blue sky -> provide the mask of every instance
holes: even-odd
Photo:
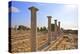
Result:
[[[69,4],[71,5],[67,4],[62,4],[48,3],[43,3],[29,2],[25,2],[13,1],[12,3],[11,10],[12,8],[11,13],[12,14],[11,17],[12,27],[14,27],[16,25],[24,25],[30,27],[31,19],[31,13],[29,9],[28,8],[32,6],[34,6],[40,10],[38,11],[37,12],[37,26],[40,27],[46,26],[47,28],[48,24],[48,20],[47,16],[52,16],[51,23],[54,23],[55,18],[56,19],[61,22],[61,27],[63,27],[65,29],[77,29],[78,27],[78,21],[77,23],[78,19],[78,11],[76,5]]]

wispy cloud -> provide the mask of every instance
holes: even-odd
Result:
[[[61,24],[61,27],[65,29],[72,29],[77,30],[78,29],[78,25],[70,24]]]
[[[11,10],[10,12],[15,13],[20,12],[19,8],[15,7],[14,8],[12,5]]]

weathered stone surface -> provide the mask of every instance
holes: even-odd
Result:
[[[52,36],[51,38],[51,20],[52,16],[47,16],[48,18],[48,44],[50,44],[51,40]]]
[[[30,36],[31,42],[31,51],[36,51],[36,35],[37,29],[36,26],[37,28],[36,23],[37,25],[36,18],[36,13],[38,10],[38,9],[34,7],[30,7],[29,10],[31,10],[31,38]]]

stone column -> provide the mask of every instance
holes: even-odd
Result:
[[[36,21],[37,23],[36,18],[36,13],[38,10],[38,9],[32,6],[32,7],[29,8],[30,11],[31,9],[31,38],[30,36],[31,44],[31,51],[34,51],[32,52],[36,51],[36,47],[37,49],[36,44],[37,44],[36,41],[36,36],[37,28],[36,29],[37,25]]]
[[[50,44],[52,36],[51,38],[51,19],[52,17],[51,16],[47,16],[48,18],[48,44]]]
[[[58,28],[60,32],[60,20],[58,23]]]
[[[58,31],[58,36],[60,36],[60,32],[61,34],[60,29],[60,20],[58,23],[58,29],[57,27]]]
[[[55,34],[54,38],[57,39],[58,34],[57,29],[57,20],[53,20],[55,21],[55,30],[54,28],[55,32],[54,30]]]
[[[55,21],[55,32],[57,32],[57,20],[53,20]]]

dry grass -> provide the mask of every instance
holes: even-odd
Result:
[[[10,51],[15,52],[30,52],[31,51],[30,38],[31,32],[29,31],[16,31],[12,30],[11,33],[11,38],[12,44],[11,42],[12,46],[12,50]],[[70,37],[69,36],[69,35],[66,36],[69,37],[70,38],[62,38],[64,39],[57,45],[57,48],[53,48],[52,46],[54,46],[54,43],[51,47],[53,51],[54,50],[58,50],[71,49],[76,49],[78,46],[77,47],[78,43],[77,45],[78,41],[77,43],[78,39],[77,41],[78,38],[76,34],[72,34]],[[39,48],[44,44],[47,42],[48,42],[48,35],[46,32],[45,34],[41,32],[37,32],[37,42],[36,40],[37,44],[37,48]],[[58,42],[57,40],[56,44]],[[56,46],[55,46],[55,47],[56,47]]]
[[[16,31],[16,32],[12,30],[11,35],[12,44],[11,42],[12,46],[12,52],[30,52],[31,50],[30,42],[30,38],[31,32],[29,31]],[[45,34],[38,32],[37,35],[37,47],[39,48],[40,47],[47,42],[48,38],[47,40],[48,36],[47,38],[47,33]]]

